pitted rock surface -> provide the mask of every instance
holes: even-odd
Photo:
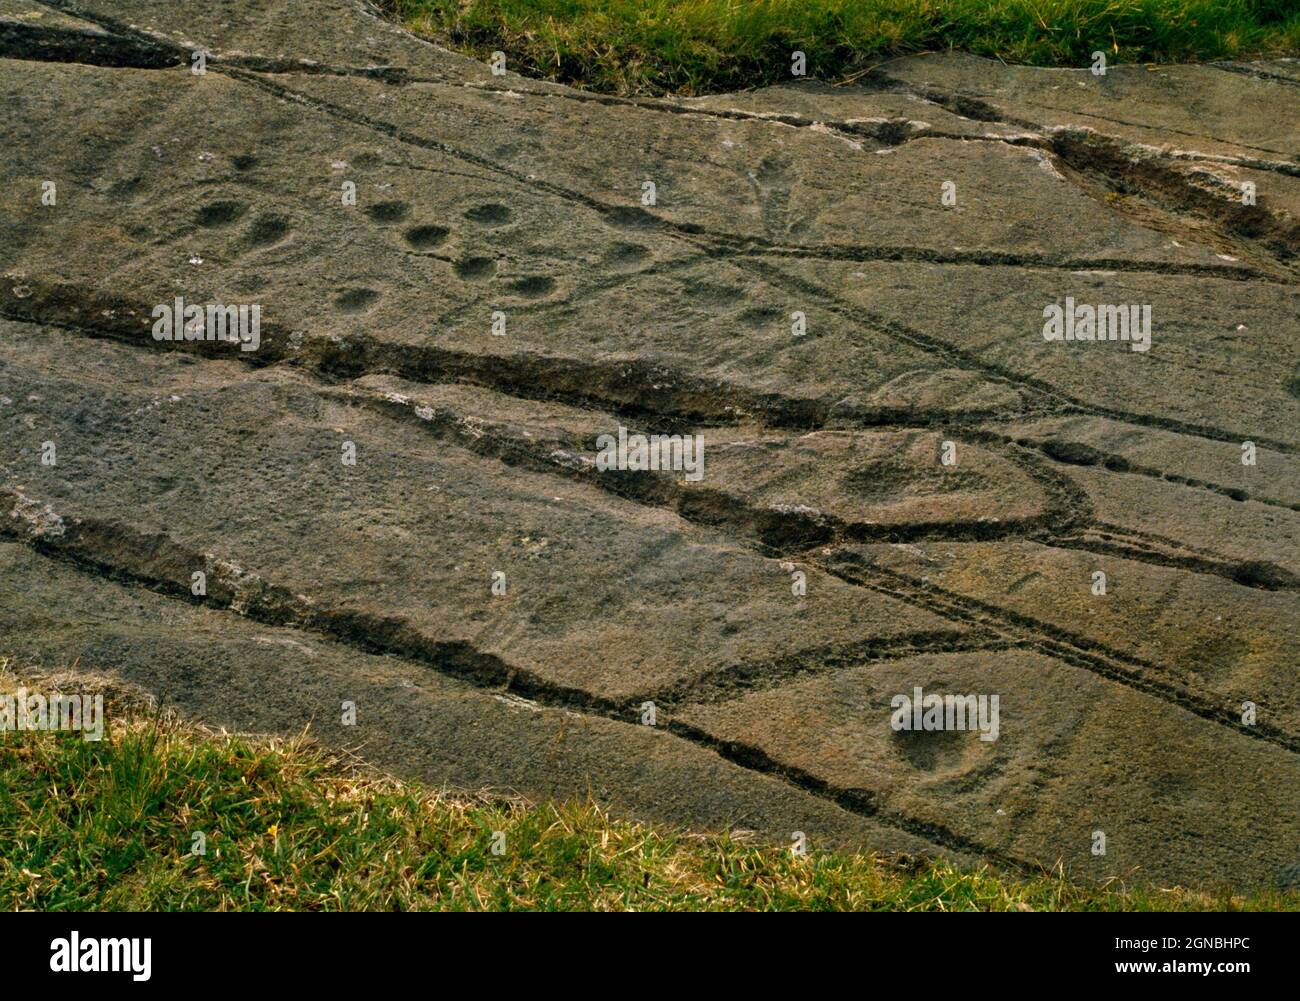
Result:
[[[961,55],[903,57],[842,88],[808,82],[691,100],[614,98],[505,74],[414,37],[359,0],[245,0],[188,6],[161,0],[0,0],[0,656],[119,672],[209,722],[241,730],[314,733],[398,774],[456,788],[597,799],[625,816],[846,847],[1065,869],[1073,876],[1247,888],[1273,884],[1300,855],[1300,71],[1294,61],[1079,71],[1011,67]],[[1046,341],[1043,309],[1066,303],[1151,306],[1150,350],[1122,341]],[[897,731],[892,700],[915,690],[1000,697],[997,740],[973,730]],[[158,308],[183,303],[258,305],[257,343],[156,339]],[[704,469],[602,469],[600,441],[626,433],[701,437]],[[340,724],[342,702],[357,704],[357,726]]]

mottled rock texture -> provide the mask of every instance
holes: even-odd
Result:
[[[1300,855],[1300,63],[1043,71],[952,55],[896,59],[847,88],[808,83],[692,100],[626,101],[505,75],[409,35],[359,1],[0,0],[0,656],[119,672],[209,722],[243,730],[314,733],[397,773],[452,787],[596,798],[627,816],[860,848],[1197,885],[1270,886]],[[900,732],[891,727],[892,699],[914,691],[1000,696],[998,739],[970,730]],[[177,300],[260,307],[257,347],[154,338],[155,308]],[[1150,345],[1044,339],[1045,306],[1150,305]],[[599,469],[599,437],[628,433],[702,436],[705,473]]]

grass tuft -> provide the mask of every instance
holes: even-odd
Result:
[[[510,70],[608,93],[694,95],[735,90],[789,81],[792,51],[805,52],[808,77],[838,82],[884,58],[911,52],[954,49],[1022,64],[1087,67],[1095,50],[1105,51],[1110,62],[1182,62],[1300,53],[1300,5],[1293,0],[385,0],[389,9],[410,28],[484,61],[495,51],[505,51]]]

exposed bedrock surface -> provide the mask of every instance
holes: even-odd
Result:
[[[602,97],[491,70],[406,33],[357,0],[230,2],[193,7],[160,0],[0,0],[0,657],[120,672],[201,718],[234,729],[313,733],[399,774],[454,788],[596,798],[627,816],[842,846],[1181,884],[1265,887],[1300,859],[1300,230],[1300,74],[1294,62],[1082,71],[1014,68],[958,55],[895,59],[848,88],[803,84],[683,101]],[[242,320],[243,343],[185,337],[185,305],[203,307],[201,333]],[[954,707],[937,719],[897,708],[919,688]],[[1054,307],[1075,339],[1045,338]]]

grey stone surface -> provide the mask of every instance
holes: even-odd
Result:
[[[1295,627],[1300,580],[1299,117],[1294,61],[1083,72],[1018,68],[955,55],[892,60],[850,87],[799,84],[691,100],[624,100],[505,75],[412,36],[357,0],[219,2],[0,1],[0,656],[119,672],[205,720],[240,729],[315,733],[397,773],[456,788],[598,798],[626,816],[874,850],[951,856],[1028,868],[1063,863],[1073,876],[1247,888],[1275,884],[1300,846],[1300,704]],[[892,731],[891,699],[914,689],[1001,696],[1000,734]],[[1151,344],[1044,341],[1043,309],[1066,301],[1152,306]],[[153,311],[184,301],[261,306],[259,345],[155,340]],[[599,468],[601,434],[701,434],[704,475]],[[358,727],[337,725],[342,700],[358,702]]]

